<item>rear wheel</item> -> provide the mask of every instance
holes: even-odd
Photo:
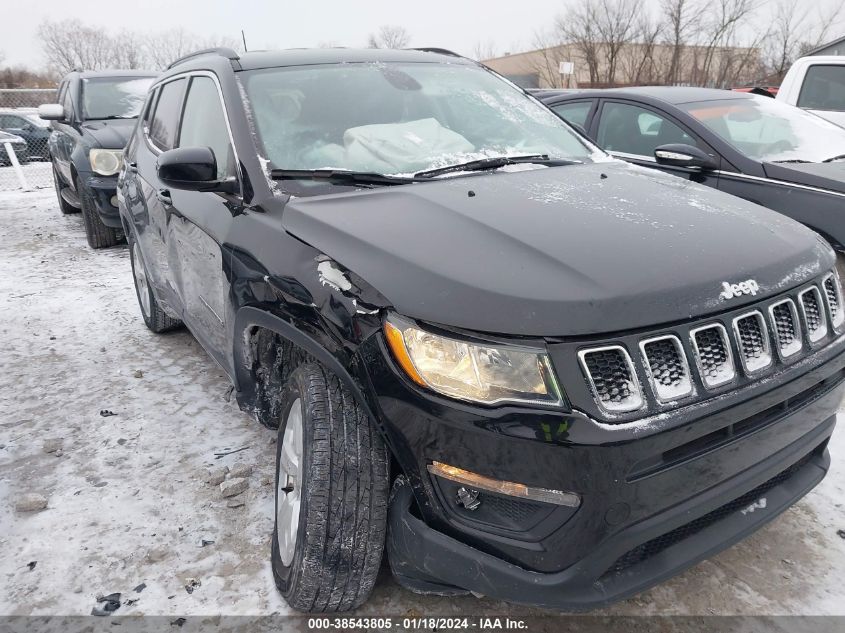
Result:
[[[66,187],[61,184],[61,180],[56,170],[55,165],[53,165],[52,170],[54,185],[60,210],[62,214],[79,213],[79,209],[67,203],[62,197],[62,190]]]
[[[276,523],[272,540],[271,560],[276,584],[289,605],[295,609],[308,612],[335,612],[353,609],[365,602],[372,590],[379,570],[385,539],[389,470],[388,453],[383,440],[365,411],[335,375],[319,363],[302,364],[292,372],[282,395],[282,415],[277,445]]]
[[[91,248],[97,249],[115,246],[119,241],[119,233],[117,229],[107,226],[102,222],[91,194],[85,186],[79,186],[78,191],[82,209],[82,213],[86,236],[88,243]]]
[[[167,315],[159,306],[152,291],[145,266],[141,257],[137,241],[130,240],[130,258],[136,292],[143,319],[147,327],[154,332],[159,333],[181,326],[181,321]]]

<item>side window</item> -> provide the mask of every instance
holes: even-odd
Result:
[[[65,114],[65,118],[68,122],[74,120],[75,116],[74,117],[75,110],[73,106],[72,91],[73,93],[73,85],[69,82],[65,87],[64,93],[60,102],[64,109]]]
[[[216,158],[218,179],[224,179],[235,175],[234,155],[229,137],[227,124],[219,93],[215,83],[211,78],[204,76],[197,76],[192,79],[186,100],[180,130],[179,147],[187,147],[198,146],[211,148]]]
[[[19,119],[17,117],[10,115],[0,115],[0,129],[10,129],[22,127],[19,123]]]
[[[845,111],[845,66],[821,65],[815,65],[808,67],[798,100],[797,105],[803,108],[838,111]]]
[[[144,133],[149,135],[152,118],[153,113],[160,90],[156,87],[148,97],[148,101],[141,119]]]
[[[679,143],[697,146],[696,140],[671,121],[651,110],[633,105],[606,101],[602,109],[597,136],[597,142],[603,149],[651,157],[656,147],[670,143]]]
[[[583,129],[586,129],[586,121],[593,103],[592,101],[580,101],[576,102],[567,102],[552,106],[552,109],[556,114],[569,123],[579,126]]]
[[[176,134],[179,116],[186,80],[178,79],[165,84],[158,90],[160,92],[149,128],[149,138],[160,150],[169,150],[175,146]]]

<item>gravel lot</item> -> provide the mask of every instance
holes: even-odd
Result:
[[[52,189],[33,193],[0,193],[0,552],[0,615],[88,615],[98,595],[121,591],[124,603],[116,614],[196,615],[288,613],[288,608],[276,592],[268,562],[273,509],[274,432],[264,429],[227,400],[228,380],[185,330],[158,337],[145,329],[138,310],[125,246],[96,252],[86,246],[80,216],[60,216]],[[604,612],[610,614],[845,614],[845,539],[836,533],[844,528],[845,432],[840,426],[830,446],[835,462],[827,479],[792,510],[744,542],[663,585]],[[361,612],[381,615],[492,614],[526,615],[548,613],[484,599],[441,599],[416,596],[399,588],[384,569],[374,596]],[[205,483],[207,468],[250,464],[249,487],[233,504],[221,497],[219,486]],[[14,508],[30,492],[47,498],[47,509],[22,513]],[[242,451],[216,458],[215,454],[245,447]]]

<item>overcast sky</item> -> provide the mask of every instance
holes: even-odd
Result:
[[[312,47],[324,42],[345,46],[365,46],[368,34],[385,24],[402,25],[410,32],[413,46],[440,46],[470,55],[477,41],[495,40],[499,53],[529,47],[535,30],[549,25],[565,5],[565,0],[523,0],[519,2],[496,0],[424,0],[417,2],[398,0],[275,0],[149,0],[137,2],[105,2],[101,0],[39,0],[24,2],[19,0],[22,15],[4,28],[0,46],[8,64],[42,65],[44,60],[36,33],[39,23],[45,19],[58,20],[77,17],[87,24],[115,31],[125,28],[142,31],[155,31],[178,26],[202,34],[223,34],[240,38],[240,28],[245,29],[249,48]]]
[[[37,34],[38,25],[45,19],[58,20],[79,17],[86,25],[102,27],[112,33],[125,29],[140,31],[158,31],[179,27],[203,35],[218,34],[240,39],[240,29],[244,29],[250,49],[312,47],[322,43],[343,46],[365,46],[368,35],[383,25],[403,25],[412,36],[411,45],[445,47],[470,56],[478,42],[494,42],[497,54],[531,49],[535,32],[551,27],[555,17],[576,0],[391,0],[159,0],[112,1],[104,0],[16,0],[22,13],[2,30],[0,48],[7,64],[39,67],[45,64]],[[754,28],[766,24],[777,0],[760,0],[763,7],[754,21]],[[844,0],[799,0],[798,6],[806,10],[829,6]],[[843,20],[832,29],[831,38],[842,35]],[[657,9],[659,0],[642,0],[644,5]]]

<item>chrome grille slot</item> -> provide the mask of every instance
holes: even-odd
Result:
[[[725,328],[720,324],[713,324],[691,330],[692,342],[695,350],[696,360],[702,380],[707,387],[713,388],[728,383],[734,379],[736,375],[730,344]]]
[[[801,351],[802,347],[801,333],[796,306],[791,299],[786,299],[770,306],[769,311],[778,351],[781,358],[785,359]]]
[[[814,286],[803,291],[799,295],[799,300],[808,338],[811,343],[816,343],[825,337],[827,333],[827,319],[822,305],[820,291]]]
[[[767,327],[762,314],[758,311],[752,311],[733,319],[733,326],[741,361],[746,373],[751,374],[763,370],[772,364],[772,358]]]
[[[621,413],[633,411],[641,408],[643,401],[639,385],[632,362],[626,350],[620,346],[608,346],[578,352],[581,362],[597,402],[608,413]]]
[[[649,377],[657,399],[664,403],[684,398],[692,393],[692,386],[688,364],[680,340],[671,334],[642,341],[640,347],[649,373]]]
[[[845,310],[842,309],[842,301],[838,274],[834,272],[827,275],[823,282],[823,287],[833,327],[838,328],[842,325],[845,320]]]

